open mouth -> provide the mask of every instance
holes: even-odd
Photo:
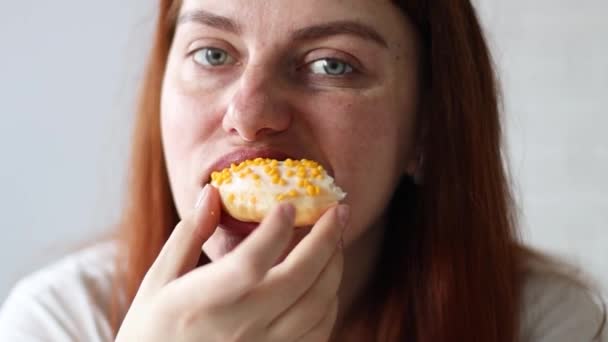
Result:
[[[223,210],[220,217],[220,222],[219,226],[223,229],[228,231],[234,234],[239,235],[247,236],[252,232],[259,226],[259,222],[244,222],[236,219]]]
[[[236,167],[248,160],[261,159],[272,159],[280,162],[289,159],[295,160],[295,157],[281,151],[273,149],[239,149],[225,155],[214,162],[207,170],[207,176],[204,183],[212,182],[209,178],[215,171],[216,174],[222,170],[231,167]],[[222,211],[220,217],[219,229],[220,228],[234,235],[242,236],[246,236],[250,234],[259,226],[261,218],[259,211],[256,215],[232,216],[222,204]],[[332,173],[330,167],[325,170],[331,175]],[[252,200],[254,204],[257,198],[254,196]],[[246,174],[239,177],[246,177]],[[292,178],[296,176],[292,173]],[[258,183],[260,178],[258,175]],[[246,186],[254,186],[250,184]]]

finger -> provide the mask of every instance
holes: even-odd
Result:
[[[268,328],[268,333],[272,340],[286,340],[295,336],[302,336],[317,322],[322,319],[337,295],[342,276],[343,259],[341,250],[336,250],[330,261],[312,287],[289,308],[273,321]]]
[[[187,293],[193,293],[214,294],[204,296],[199,299],[208,305],[224,305],[236,301],[260,282],[289,243],[293,232],[295,210],[293,205],[285,203],[273,208],[267,217],[260,223],[259,227],[236,248],[218,261],[209,265],[195,270],[176,281],[176,288]]]
[[[334,327],[337,318],[338,310],[338,301],[336,298],[331,304],[329,309],[326,314],[312,329],[296,340],[296,342],[325,342],[330,341]]]
[[[153,282],[152,288],[158,288],[177,278],[195,267],[201,254],[201,246],[211,235],[219,223],[220,204],[217,189],[207,184],[201,192],[196,208],[176,226],[148,272],[144,281],[147,283]]]
[[[249,295],[245,300],[253,302],[253,306],[262,307],[268,313],[266,317],[271,321],[287,308],[293,305],[313,284],[327,264],[336,250],[342,234],[342,224],[339,218],[339,210],[345,210],[348,215],[348,206],[340,205],[330,209],[319,219],[310,232],[291,252],[283,262],[270,270],[268,275],[256,290]]]

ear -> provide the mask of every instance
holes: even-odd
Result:
[[[413,147],[410,150],[408,154],[409,156],[405,162],[404,169],[404,174],[410,176],[414,176],[420,167],[421,162],[422,158],[422,150],[419,143],[415,143]]]
[[[421,150],[416,149],[412,156],[406,163],[404,173],[412,178],[413,178],[415,184],[419,185],[422,184],[423,179],[422,174],[423,174],[422,170],[423,166],[423,154]]]
[[[405,174],[406,174],[413,177],[416,173],[419,166],[419,158],[415,155],[406,162],[405,170]]]

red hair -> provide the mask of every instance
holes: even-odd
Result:
[[[502,136],[496,85],[491,58],[474,9],[468,0],[432,1],[406,0],[395,2],[414,25],[420,38],[422,77],[420,84],[422,97],[417,120],[420,149],[424,157],[422,166],[423,184],[415,185],[410,178],[404,178],[394,195],[389,212],[389,222],[380,260],[371,285],[350,318],[356,328],[348,330],[369,341],[462,341],[513,342],[517,339],[520,304],[520,293],[523,281],[519,266],[525,253],[516,234],[512,200],[501,149]],[[128,304],[132,300],[144,276],[179,219],[170,191],[160,134],[160,93],[168,54],[173,37],[180,1],[161,0],[154,42],[141,91],[135,129],[128,197],[118,238],[121,242],[123,276],[116,285],[116,293],[125,291]],[[115,328],[120,324],[120,313],[115,309]],[[349,340],[345,334],[338,340]]]

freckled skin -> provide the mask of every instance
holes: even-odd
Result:
[[[366,248],[356,241],[379,222],[397,183],[404,173],[412,150],[412,129],[417,103],[417,77],[418,65],[415,33],[405,17],[388,1],[351,0],[347,1],[305,0],[300,1],[284,0],[251,1],[247,0],[185,0],[181,13],[199,9],[230,18],[242,27],[242,33],[235,34],[193,23],[178,26],[170,53],[163,85],[161,104],[162,135],[170,182],[179,214],[183,215],[192,207],[201,185],[202,172],[217,158],[237,148],[251,146],[271,146],[291,153],[308,155],[334,169],[336,182],[348,195],[345,202],[351,205],[351,224],[344,237],[345,247]],[[388,47],[350,35],[332,36],[313,41],[295,42],[290,38],[293,31],[309,26],[338,20],[353,20],[370,26],[386,40]],[[326,57],[342,59],[362,65],[364,70],[351,77],[330,77],[326,75],[313,75],[308,65],[315,60]],[[205,69],[193,61],[190,50],[207,46],[223,49],[234,58],[235,63],[214,69]],[[220,257],[237,243],[234,239],[218,235],[207,241],[206,250],[212,259]]]

